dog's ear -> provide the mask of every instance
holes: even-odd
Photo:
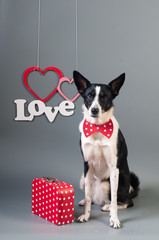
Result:
[[[113,94],[114,99],[119,93],[119,91],[123,84],[125,80],[125,73],[122,74],[118,77],[109,83],[108,86],[110,87]]]
[[[86,89],[86,88],[90,86],[91,84],[88,80],[77,71],[74,71],[73,74],[74,81],[79,93],[82,95]]]

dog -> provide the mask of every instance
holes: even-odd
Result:
[[[119,93],[119,91],[125,80],[125,73],[122,74],[107,85],[105,84],[93,84],[78,72],[74,70],[73,75],[74,81],[78,91],[84,100],[83,110],[84,118],[80,124],[79,128],[81,135],[80,144],[81,150],[84,160],[84,173],[81,178],[80,185],[85,192],[85,199],[80,201],[79,205],[84,206],[84,213],[78,218],[78,222],[86,222],[90,219],[91,204],[95,203],[102,206],[102,211],[110,211],[110,226],[116,228],[120,228],[121,224],[118,218],[118,209],[125,209],[134,205],[132,199],[138,195],[139,187],[139,179],[134,173],[130,173],[127,160],[127,146],[123,135],[119,127],[119,125],[114,115],[114,108],[113,101]]]

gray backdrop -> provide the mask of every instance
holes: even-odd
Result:
[[[90,222],[82,225],[76,223],[58,227],[38,217],[31,214],[31,184],[34,177],[52,176],[73,184],[75,191],[75,220],[83,210],[78,207],[78,201],[84,196],[78,187],[79,181],[83,168],[82,159],[79,148],[79,137],[78,125],[82,118],[82,99],[78,98],[75,102],[76,107],[74,116],[64,117],[59,114],[53,123],[48,122],[44,115],[36,118],[31,122],[18,122],[14,120],[16,114],[14,100],[21,98],[26,99],[28,103],[35,99],[24,86],[22,78],[24,72],[28,67],[36,66],[37,56],[38,0],[0,0],[0,65],[1,97],[0,137],[1,141],[0,178],[0,232],[4,239],[9,239],[11,235],[17,238],[23,235],[35,239],[45,238],[67,239],[71,237],[78,239],[87,239],[108,236],[112,239],[116,236],[123,238],[151,237],[155,239],[158,233],[158,201],[159,197],[158,190],[159,177],[158,172],[159,167],[158,154],[158,117],[159,57],[159,1],[155,0],[110,0],[78,0],[77,11],[77,48],[78,70],[90,80],[95,83],[107,83],[122,73],[126,72],[126,81],[118,97],[115,101],[115,114],[128,145],[129,151],[129,167],[140,177],[141,185],[140,195],[135,201],[135,207],[118,213],[124,227],[117,231],[109,228],[109,214],[101,213],[99,207],[93,205],[92,218]],[[44,69],[49,66],[59,67],[67,78],[72,78],[72,73],[76,66],[76,0],[41,0],[40,43],[40,68]],[[43,98],[58,83],[57,75],[48,73],[45,84],[39,80],[37,75],[30,77],[30,84]],[[57,93],[45,104],[53,107],[58,105],[64,99]],[[62,88],[72,97],[75,93],[75,88],[66,86]]]

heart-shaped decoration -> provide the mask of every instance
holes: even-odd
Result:
[[[61,77],[59,83],[57,87],[58,91],[61,95],[61,96],[67,100],[68,101],[74,102],[79,96],[81,94],[77,93],[72,99],[70,99],[61,91],[61,84],[64,82],[69,82],[67,83],[72,84],[74,81],[73,77],[71,80],[66,77],[62,77],[62,79]]]
[[[62,72],[58,68],[52,67],[48,67],[43,71],[38,67],[33,67],[29,68],[24,72],[23,79],[25,85],[28,90],[38,99],[43,102],[45,102],[52,96],[53,96],[56,91],[57,91],[57,87],[54,89],[53,90],[45,99],[40,98],[32,89],[29,85],[28,82],[28,76],[31,72],[35,71],[39,71],[42,75],[45,75],[46,72],[51,71],[52,71],[58,74],[59,79],[61,79],[63,76]]]

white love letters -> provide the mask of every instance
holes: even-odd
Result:
[[[45,114],[49,122],[53,122],[55,119],[58,113],[58,111],[61,115],[66,116],[70,116],[74,114],[74,110],[75,106],[73,102],[68,101],[64,101],[59,104],[60,105],[53,108],[49,106],[46,106],[45,103],[39,100],[35,100],[29,103],[28,106],[28,111],[29,115],[27,117],[26,114],[26,110],[25,112],[27,100],[23,99],[17,99],[13,101],[16,105],[16,112],[17,114],[15,118],[15,121],[32,121],[34,118],[43,114]]]

